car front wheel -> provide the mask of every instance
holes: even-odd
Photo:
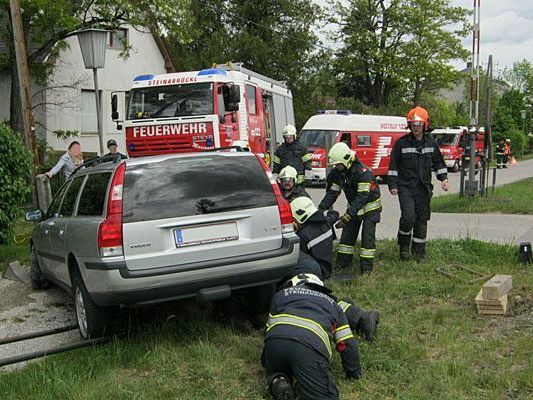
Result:
[[[37,253],[36,249],[32,246],[31,255],[30,276],[32,289],[37,290],[48,289],[50,285],[48,281],[45,278],[40,265],[37,257]]]

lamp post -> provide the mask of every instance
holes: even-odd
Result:
[[[522,132],[524,136],[525,137],[526,137],[525,126],[526,118],[527,114],[527,110],[525,109],[524,109],[520,111],[523,124],[522,125]],[[522,140],[521,153],[521,154],[523,158],[524,150],[523,142]]]
[[[105,56],[107,44],[108,32],[107,30],[99,29],[89,29],[81,31],[77,34],[85,68],[93,70],[97,117],[98,134],[99,138],[100,155],[104,154],[103,132],[102,123],[100,98],[99,91],[97,69],[105,67]]]

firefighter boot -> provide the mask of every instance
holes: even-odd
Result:
[[[408,261],[409,259],[409,246],[400,246],[399,249],[399,257],[401,261]]]
[[[273,379],[270,385],[270,392],[275,400],[294,400],[294,395],[290,383],[287,378],[283,375],[279,375]]]
[[[380,319],[380,314],[376,311],[370,311],[368,312],[364,312],[357,324],[356,328],[356,332],[360,335],[364,337],[368,341],[373,341],[376,334]]]
[[[425,243],[415,243],[415,241],[412,245],[411,250],[413,257],[414,258],[416,262],[424,262],[426,259],[425,247]]]

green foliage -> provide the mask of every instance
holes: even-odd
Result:
[[[494,131],[504,134],[509,131],[514,130],[522,130],[522,124],[521,111],[524,107],[524,96],[517,89],[511,89],[503,94],[497,103],[494,114],[493,123]]]
[[[0,123],[0,155],[1,153],[0,163],[0,244],[9,242],[11,239],[13,225],[16,219],[19,215],[26,197],[30,191],[29,176],[31,169],[31,155],[24,145],[20,135],[13,131],[4,123]]]
[[[457,80],[457,74],[449,64],[452,59],[465,59],[468,51],[461,45],[461,40],[467,32],[468,26],[467,19],[468,11],[460,7],[452,7],[449,0],[401,0],[390,2],[375,0],[349,0],[347,4],[337,3],[334,17],[341,27],[337,39],[343,42],[343,46],[337,55],[335,64],[338,72],[340,95],[358,98],[368,105],[379,107],[388,105],[396,99],[403,98],[418,103],[422,93],[446,86]],[[454,30],[448,30],[449,26],[458,27]]]
[[[526,59],[522,59],[524,60],[514,62],[512,67],[507,67],[504,69],[501,77],[514,89],[524,94],[529,93],[530,95],[533,94],[533,62]]]
[[[459,104],[448,104],[445,100],[435,96],[427,94],[422,95],[420,103],[428,110],[430,117],[432,127],[442,126],[440,127],[464,126],[468,125],[468,116],[462,109]]]
[[[79,131],[77,130],[56,130],[52,133],[59,139],[64,140],[79,136]]]

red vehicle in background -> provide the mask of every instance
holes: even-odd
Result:
[[[324,182],[326,178],[327,155],[325,150],[328,145],[332,145],[338,142],[345,142],[351,149],[355,150],[358,158],[373,171],[374,175],[386,180],[392,148],[397,139],[408,133],[407,122],[404,117],[354,114],[346,110],[325,110],[311,117],[306,123],[302,129],[299,140],[312,153],[312,171],[306,171],[306,181],[316,183]]]
[[[438,143],[446,165],[451,172],[458,172],[460,168],[462,156],[469,145],[469,140],[468,129],[465,127],[455,127],[451,128],[435,128],[430,134]],[[482,130],[476,134],[475,147],[476,157],[475,162],[476,166],[480,166],[480,157],[484,152],[484,147],[485,135],[483,130]]]

